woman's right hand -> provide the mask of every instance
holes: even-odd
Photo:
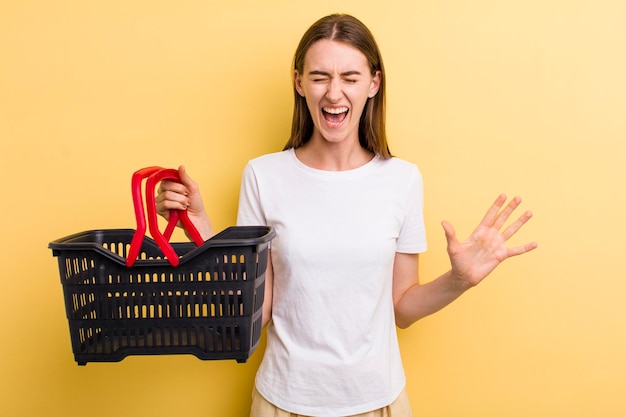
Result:
[[[213,236],[214,234],[208,215],[205,210],[199,188],[196,182],[188,175],[184,166],[178,168],[179,177],[181,182],[170,181],[166,180],[161,181],[156,198],[157,209],[157,213],[169,221],[170,210],[187,210],[188,216],[204,240],[206,240]],[[181,226],[180,221],[178,226]]]

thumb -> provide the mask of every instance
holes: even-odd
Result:
[[[441,223],[445,233],[446,239],[449,247],[452,244],[457,243],[456,233],[454,228],[448,221],[444,221]]]
[[[192,186],[196,184],[188,174],[184,165],[180,165],[178,169],[179,178],[181,183],[187,187],[190,188],[190,186]]]
[[[180,165],[178,169],[179,176],[180,182],[186,187],[185,195],[190,199],[187,205],[187,209],[200,213],[200,212],[204,211],[203,203],[198,184],[189,176],[186,169],[184,165]]]

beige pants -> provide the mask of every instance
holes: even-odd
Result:
[[[352,416],[336,416],[339,417],[412,417],[412,413],[408,397],[406,390],[403,390],[396,400],[388,406],[369,412]],[[290,413],[275,406],[269,402],[257,392],[256,387],[253,392],[253,397],[250,417],[312,417]]]

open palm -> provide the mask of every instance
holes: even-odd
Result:
[[[507,198],[503,193],[494,202],[478,226],[464,242],[458,242],[454,228],[447,222],[442,223],[447,241],[447,249],[454,275],[471,285],[475,285],[479,283],[502,262],[510,257],[522,254],[537,248],[536,242],[510,248],[506,246],[507,241],[533,216],[529,210],[523,214],[515,221],[501,231],[507,220],[521,202],[521,198],[515,197],[503,208]]]

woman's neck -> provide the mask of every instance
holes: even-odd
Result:
[[[329,171],[342,171],[354,169],[367,164],[374,157],[373,153],[365,149],[357,142],[356,144],[320,142],[312,139],[300,147],[295,150],[295,154],[302,163],[312,168]]]

